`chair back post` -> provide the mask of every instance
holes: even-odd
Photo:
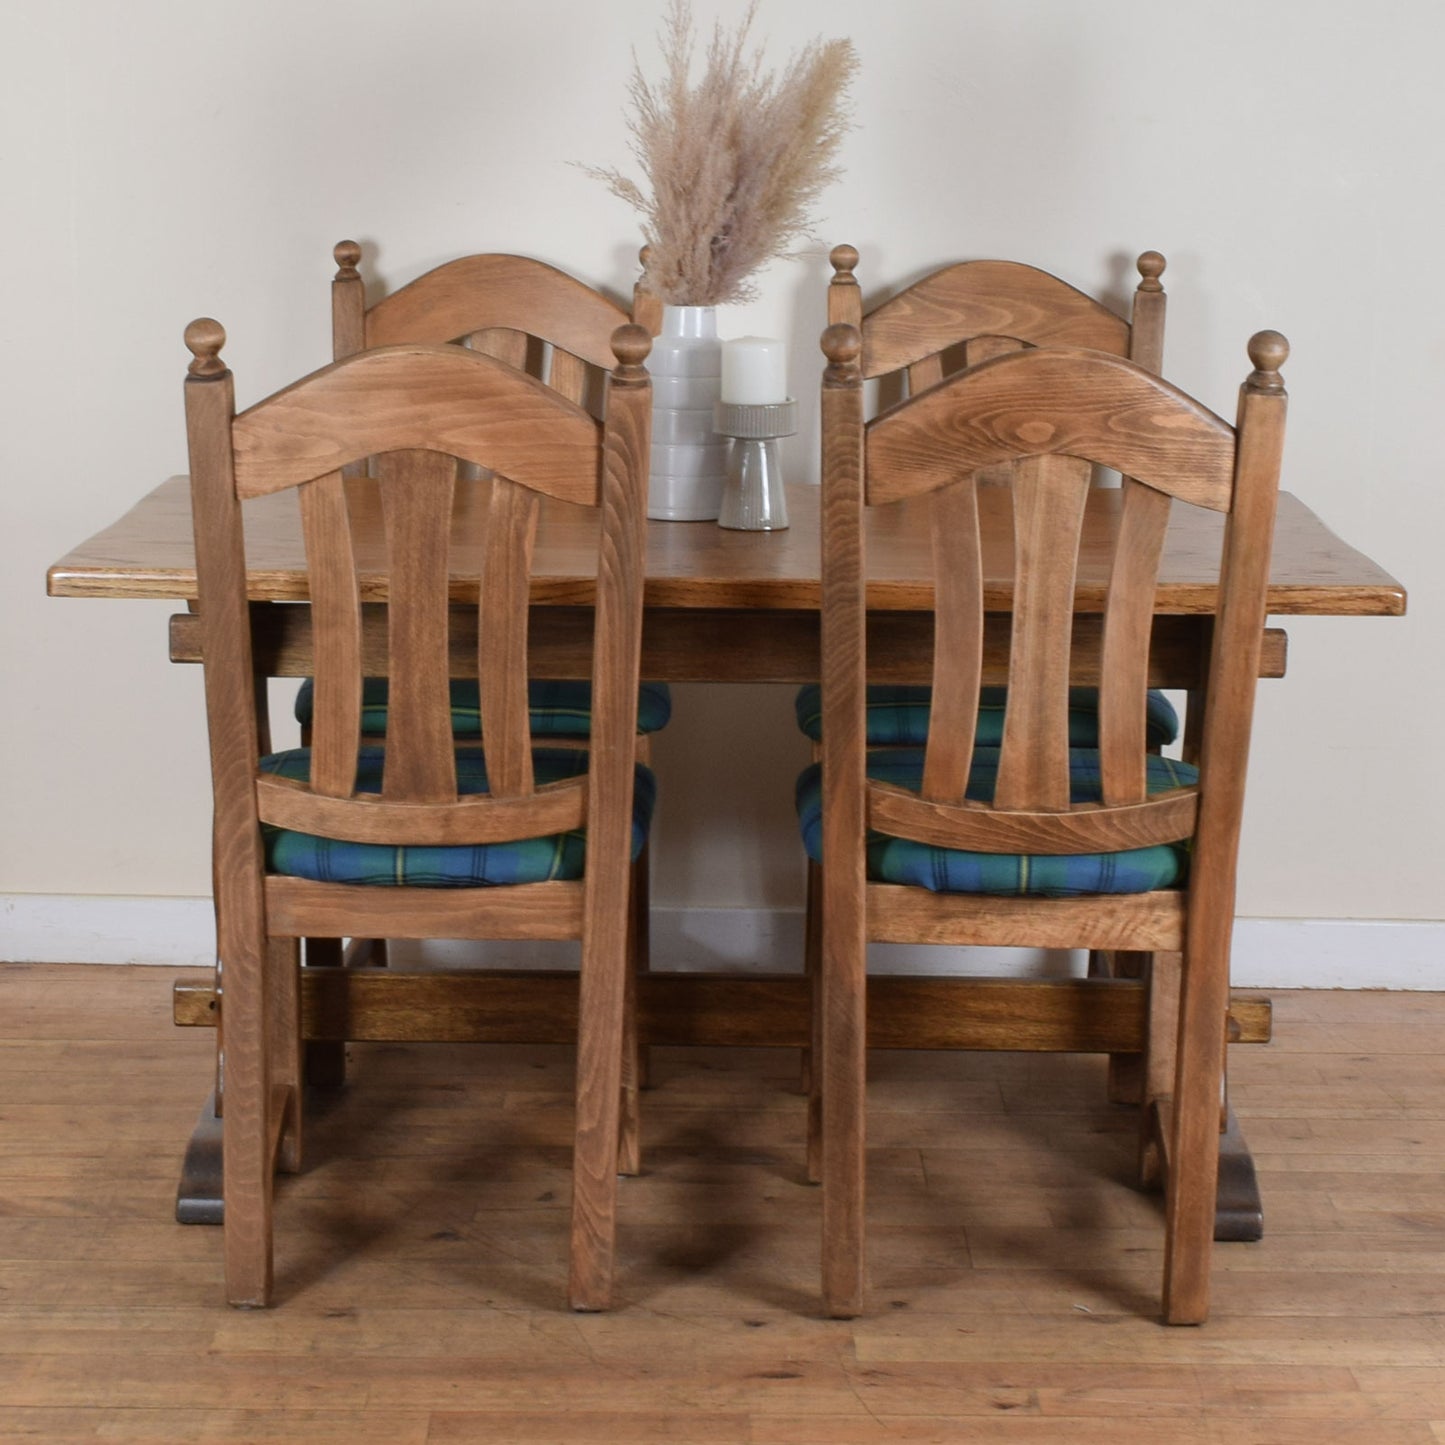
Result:
[[[338,268],[331,285],[333,360],[342,360],[363,350],[365,346],[365,286],[359,271],[361,248],[355,240],[344,239],[333,246],[333,256]],[[353,462],[344,469],[343,476],[350,477],[365,475],[365,462]]]
[[[1158,251],[1146,250],[1137,257],[1136,265],[1141,279],[1134,296],[1129,347],[1129,358],[1155,374],[1163,374],[1163,346],[1167,297],[1160,279],[1166,267],[1165,257]]]
[[[825,1312],[836,1318],[861,1314],[864,1290],[864,1087],[866,1056],[865,691],[864,429],[861,332],[852,323],[834,322],[824,331],[821,344],[828,363],[823,375],[821,405],[823,499],[822,536],[821,681],[828,719],[823,736],[823,833],[822,860],[821,1067],[830,1087],[823,1125],[823,1289]],[[833,254],[840,275],[834,281],[841,304],[856,305],[852,247],[838,247]]]
[[[616,1210],[617,1107],[622,1083],[622,1056],[615,1043],[622,1030],[626,1004],[628,916],[616,901],[626,896],[631,836],[646,523],[646,491],[650,450],[651,382],[644,365],[652,341],[645,327],[631,322],[614,331],[612,345],[618,365],[609,373],[603,440],[590,754],[587,778],[587,857],[583,880],[583,937],[580,979],[576,1114],[577,1141],[573,1175],[573,1247],[568,1281],[572,1308],[592,1310],[608,1307],[614,1262],[614,1231],[606,1225]]]
[[[333,256],[338,268],[332,283],[332,312],[333,360],[341,360],[362,350],[365,345],[365,287],[358,268],[361,257],[361,246],[353,240],[341,240],[333,247]]]
[[[827,302],[827,318],[830,326],[848,325],[857,328],[861,337],[864,329],[861,289],[854,273],[859,257],[857,249],[851,245],[841,244],[831,249],[830,260],[835,272],[829,283]]]
[[[186,327],[185,342],[192,355],[184,387],[200,612],[213,798],[213,881],[217,928],[217,957],[229,980],[241,980],[241,994],[262,999],[265,952],[256,948],[265,928],[261,848],[255,813],[254,774],[259,745],[241,509],[236,490],[231,428],[235,412],[233,376],[218,356],[226,335],[217,321],[202,317]],[[268,1304],[274,1279],[270,1251],[254,1249],[256,1233],[270,1237],[270,1191],[234,1190],[229,1180],[265,1178],[272,1166],[272,1143],[265,1110],[228,1109],[223,1141],[228,1223],[224,1240],[228,1293],[233,1303]],[[240,1079],[242,1096],[265,1101],[271,1095],[264,1008],[226,1007],[225,1024],[228,1084]]]
[[[1185,943],[1186,981],[1179,1018],[1176,1095],[1171,1146],[1175,1159],[1203,1161],[1199,1171],[1168,1192],[1169,1231],[1206,1240],[1212,1229],[1218,1157],[1211,1133],[1218,1126],[1229,997],[1229,941],[1234,917],[1238,846],[1257,675],[1263,630],[1287,400],[1279,370],[1288,356],[1288,342],[1276,331],[1262,331],[1251,338],[1248,350],[1254,369],[1241,388],[1237,418],[1236,470],[1221,567],[1221,609],[1215,621],[1200,767],[1202,796],[1190,885],[1192,896]],[[1206,1318],[1209,1304],[1208,1249],[1167,1251],[1164,1292],[1166,1317],[1173,1323],[1195,1323]]]

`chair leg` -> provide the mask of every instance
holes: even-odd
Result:
[[[590,899],[584,929],[580,986],[569,1296],[572,1308],[585,1311],[605,1310],[610,1303],[615,1248],[623,1034],[628,968],[628,925],[625,906],[612,916]],[[598,894],[607,892],[597,883]]]
[[[1162,1182],[1163,1163],[1155,1126],[1156,1110],[1160,1102],[1171,1098],[1174,1086],[1179,1018],[1179,999],[1182,956],[1177,952],[1159,952],[1143,956],[1148,960],[1144,974],[1148,989],[1148,1017],[1145,1054],[1143,1058],[1143,1096],[1142,1100],[1139,1162],[1139,1183],[1142,1188],[1157,1188]]]
[[[303,1114],[302,1106],[303,1050],[301,1023],[299,940],[279,937],[268,942],[267,1017],[269,1054],[272,1062],[272,1080],[276,1090],[284,1099],[276,1166],[281,1172],[298,1173],[302,1162]]]
[[[272,1219],[273,1167],[270,1124],[271,1086],[267,1044],[268,1026],[265,997],[266,945],[258,939],[253,946],[233,947],[224,961],[225,991],[222,1004],[226,1030],[226,1108],[223,1135],[224,1248],[226,1289],[230,1304],[262,1308],[270,1303],[273,1280]]]
[[[650,840],[645,840],[633,867],[631,907],[635,932],[633,951],[636,973],[643,976],[651,971],[650,938]],[[639,1045],[636,1059],[636,1086],[640,1089],[651,1087],[652,1065],[650,1046]]]
[[[849,890],[845,879],[835,888],[824,871],[821,912],[825,921],[821,966],[822,1022],[819,1064],[825,1099],[822,1121],[823,1244],[822,1261],[824,1311],[832,1318],[854,1318],[862,1313],[864,1294],[865,1126],[866,1064],[866,951],[862,889]]]
[[[641,1172],[640,1143],[640,1091],[643,1059],[647,1050],[640,1043],[638,1008],[639,974],[646,963],[639,951],[639,944],[645,937],[645,925],[638,914],[638,890],[634,885],[629,902],[628,953],[624,1012],[617,1172],[625,1176],[638,1176]]]
[[[818,1065],[821,1057],[822,1009],[820,976],[822,947],[821,926],[821,877],[818,865],[810,859],[807,866],[805,921],[805,971],[808,982],[810,1029],[810,1047],[802,1051],[802,1085],[807,1097],[806,1130],[806,1176],[809,1183],[818,1184],[822,1179],[822,1136],[823,1104],[821,1071]]]
[[[1221,1089],[1223,1084],[1228,996],[1228,926],[1209,929],[1217,935],[1212,947],[1186,948],[1181,979],[1180,1016],[1168,1165],[1163,1316],[1171,1324],[1201,1324],[1209,1311],[1210,1265],[1216,1210]]]

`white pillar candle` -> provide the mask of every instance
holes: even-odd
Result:
[[[734,404],[775,404],[788,400],[786,343],[781,339],[749,336],[726,341],[723,345],[721,387],[721,401]]]

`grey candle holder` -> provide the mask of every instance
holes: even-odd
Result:
[[[718,524],[725,528],[737,530],[783,530],[789,525],[777,439],[796,433],[797,403],[791,399],[779,403],[761,404],[718,402],[714,410],[714,431],[733,438]]]

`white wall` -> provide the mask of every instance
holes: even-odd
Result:
[[[364,242],[368,273],[390,288],[447,257],[487,248],[533,253],[621,295],[630,288],[638,233],[631,213],[569,161],[625,162],[622,108],[633,46],[653,70],[660,1],[326,0],[11,1],[0,22],[3,493],[0,623],[8,695],[0,716],[0,895],[201,895],[208,891],[206,771],[199,672],[166,663],[165,603],[46,600],[44,568],[184,462],[181,328],[199,313],[222,319],[242,405],[327,360],[330,247],[344,235]],[[1443,785],[1427,757],[1442,710],[1441,467],[1436,420],[1445,392],[1445,321],[1433,253],[1445,226],[1445,95],[1436,79],[1445,15],[1435,0],[1210,0],[1192,5],[1080,0],[764,0],[758,30],[774,59],[816,34],[852,36],[862,61],[844,181],[827,194],[815,252],[763,275],[763,300],[725,316],[722,329],[789,335],[795,395],[815,395],[828,243],[857,243],[865,291],[896,286],[951,258],[993,255],[1032,261],[1124,306],[1135,252],[1154,246],[1169,256],[1168,374],[1229,415],[1251,331],[1274,325],[1292,340],[1287,486],[1410,587],[1410,617],[1291,623],[1290,678],[1263,685],[1242,870],[1241,913],[1263,917],[1441,920]],[[786,689],[679,688],[677,720],[658,748],[664,796],[656,896],[663,904],[785,909],[801,899],[790,782],[803,757]],[[816,475],[813,420],[791,453],[797,474]],[[698,0],[699,19],[739,17],[744,0]]]

